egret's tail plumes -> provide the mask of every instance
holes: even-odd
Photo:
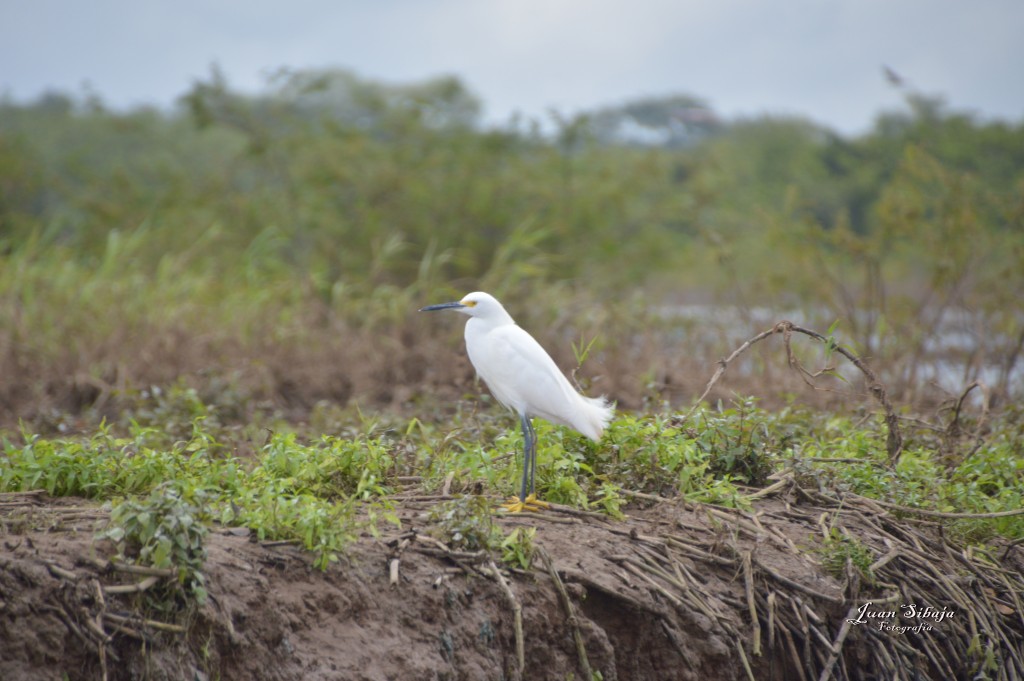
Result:
[[[614,408],[605,397],[592,398],[576,393],[579,397],[579,407],[570,425],[584,435],[595,441],[599,441],[605,429],[613,417]]]

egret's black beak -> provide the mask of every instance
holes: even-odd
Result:
[[[419,309],[420,312],[427,311],[432,311],[448,309],[456,309],[465,307],[465,305],[460,302],[457,301],[432,305]]]

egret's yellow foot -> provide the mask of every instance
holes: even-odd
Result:
[[[522,500],[517,496],[510,497],[507,503],[501,505],[500,507],[511,513],[517,513],[526,511],[533,512],[538,512],[551,507],[550,504],[536,498],[535,494],[531,494]]]

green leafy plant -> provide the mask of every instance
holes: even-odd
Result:
[[[875,577],[871,569],[875,559],[874,555],[870,548],[856,538],[844,532],[839,527],[831,527],[828,536],[817,550],[822,559],[822,567],[830,574],[837,579],[842,580],[847,576],[847,570],[852,567],[858,574],[861,581],[870,586],[875,586]]]
[[[222,505],[222,522],[240,524],[252,529],[260,540],[272,540],[293,541],[312,553],[314,566],[322,570],[338,560],[348,545],[357,538],[360,527],[356,517],[357,508],[351,497],[340,501],[323,499],[306,493],[297,494],[268,485],[245,491],[236,503]]]
[[[480,550],[491,550],[499,546],[501,541],[500,530],[493,524],[491,503],[487,498],[479,495],[464,495],[438,505],[431,510],[430,518],[434,522],[441,539],[454,548],[473,551]]]
[[[264,449],[264,456],[260,465],[253,474],[257,480],[264,478],[283,481],[296,493],[307,492],[315,496],[339,498],[352,495],[361,499],[384,495],[389,491],[384,483],[395,463],[386,443],[376,439],[359,437],[353,440],[346,440],[332,436],[323,436],[315,444],[307,445],[299,444],[296,432],[281,434],[274,434]]]
[[[714,414],[705,412],[701,429],[697,437],[698,446],[709,455],[708,470],[717,477],[730,476],[751,485],[762,485],[774,466],[770,455],[777,446],[774,435],[759,411],[755,409],[753,399],[737,400],[739,407]]]
[[[206,555],[204,544],[209,516],[205,507],[206,495],[201,492],[192,493],[190,500],[171,484],[167,483],[154,489],[147,497],[135,500],[126,500],[113,506],[108,527],[98,534],[98,538],[113,541],[120,557],[135,564],[162,569],[176,570],[177,581],[195,601],[201,604],[206,598],[205,581],[202,570]]]
[[[620,492],[621,488],[616,484],[609,482],[603,482],[600,487],[592,505],[613,518],[623,521],[626,517],[622,510],[622,506],[624,502]]]
[[[516,527],[499,543],[502,551],[502,560],[506,563],[527,570],[531,567],[535,547],[534,542],[537,528]]]

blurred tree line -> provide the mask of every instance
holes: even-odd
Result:
[[[216,69],[182,97],[175,110],[110,111],[99,98],[51,93],[29,103],[0,102],[0,271],[0,315],[12,331],[8,347],[21,343],[52,320],[26,311],[33,306],[84,306],[80,324],[108,315],[190,314],[183,307],[272,305],[279,320],[300,303],[364,326],[398,321],[419,303],[479,286],[503,294],[565,289],[612,302],[641,294],[647,302],[710,301],[743,307],[764,306],[841,319],[865,352],[880,355],[889,341],[908,353],[925,352],[934,326],[967,309],[982,356],[995,354],[1011,374],[1024,340],[1024,123],[987,122],[947,108],[941,100],[910,92],[906,110],[880,114],[870,133],[850,139],[808,120],[778,117],[725,121],[696,96],[674,96],[634,101],[570,118],[552,114],[548,121],[515,119],[494,128],[481,124],[481,102],[456,77],[406,85],[377,84],[342,70],[280,71],[255,95],[235,92]]]
[[[271,248],[273,257],[333,280],[411,283],[421,274],[424,255],[434,254],[442,281],[480,278],[516,230],[540,232],[535,245],[544,252],[544,267],[529,274],[560,278],[601,275],[617,287],[680,264],[673,252],[700,245],[727,251],[747,233],[762,239],[771,223],[783,220],[794,232],[807,222],[858,241],[886,230],[885,199],[896,186],[919,192],[919,203],[951,182],[971,193],[980,229],[996,233],[1021,227],[1015,203],[1024,182],[1024,125],[982,123],[963,113],[947,112],[941,100],[910,94],[906,112],[881,114],[870,134],[850,140],[812,122],[788,117],[722,122],[701,99],[685,96],[645,99],[567,119],[554,115],[548,125],[515,120],[502,128],[482,129],[480,101],[453,76],[411,85],[383,85],[340,70],[280,72],[270,78],[265,92],[254,96],[233,92],[216,68],[207,81],[196,83],[172,113],[143,108],[125,113],[109,111],[94,95],[82,101],[54,92],[28,104],[0,103],[0,237],[8,250],[30,237],[72,248],[80,258],[96,257],[112,230],[130,232],[148,226],[153,258],[188,244],[217,224],[223,246]],[[946,178],[905,185],[930,171]],[[610,257],[618,264],[613,273],[605,269]]]

